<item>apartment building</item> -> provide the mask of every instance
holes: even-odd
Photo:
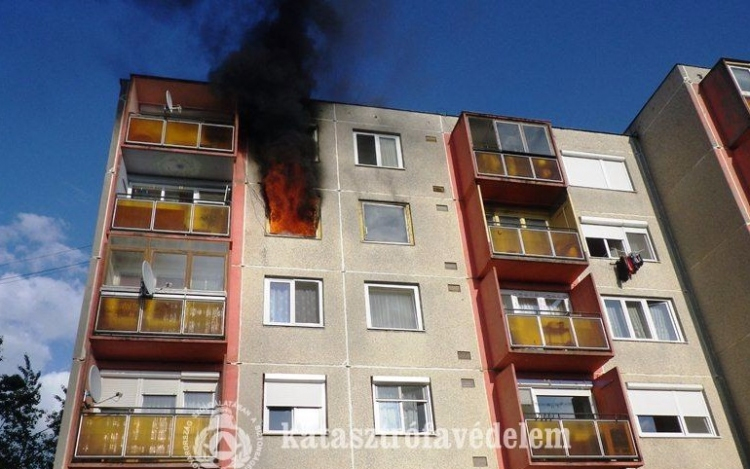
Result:
[[[235,106],[214,97],[206,83],[134,75],[123,83],[105,175],[93,252],[55,468],[151,467],[466,468],[740,468],[742,463],[702,335],[699,306],[685,290],[684,264],[663,215],[660,192],[653,190],[640,137],[555,128],[548,122],[466,112],[457,117],[319,101],[311,131],[317,146],[317,214],[314,228],[297,234],[275,230],[265,194],[270,182],[244,140]],[[293,179],[294,169],[279,173]]]

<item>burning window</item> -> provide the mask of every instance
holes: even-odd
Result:
[[[268,233],[275,235],[281,235],[301,237],[319,237],[319,216],[320,198],[316,195],[312,195],[305,172],[300,164],[292,163],[276,163],[271,165],[263,181],[264,185],[264,193],[267,205],[268,227]]]

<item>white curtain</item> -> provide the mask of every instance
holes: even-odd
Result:
[[[399,402],[378,402],[379,426],[378,430],[385,431],[402,431],[400,417]]]
[[[379,139],[380,144],[381,160],[381,165],[388,167],[399,167],[396,139],[392,137],[387,137],[381,136]]]
[[[633,302],[627,301],[626,305],[636,338],[651,338],[651,334],[646,321],[642,305],[640,302]]]
[[[295,323],[316,324],[320,323],[319,312],[318,283],[306,281],[295,281]]]
[[[369,286],[369,299],[371,322],[373,327],[404,329],[418,329],[416,306],[414,296],[415,292],[411,289],[389,288]]]
[[[290,284],[286,282],[270,282],[270,318],[271,322],[284,323],[289,323],[291,319],[290,316]]]
[[[672,323],[669,308],[665,302],[649,302],[649,307],[657,338],[661,340],[677,341],[678,337]]]
[[[616,300],[605,300],[605,305],[606,307],[610,325],[614,337],[619,338],[625,338],[629,337],[629,334],[626,321],[622,309],[620,301]]]

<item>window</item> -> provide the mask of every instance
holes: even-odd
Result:
[[[604,298],[606,313],[613,337],[617,339],[628,339],[662,341],[681,342],[682,338],[673,313],[673,309],[670,302],[665,300],[625,298],[611,298]]]
[[[215,398],[219,374],[211,372],[158,372],[107,370],[102,370],[101,401],[101,407],[112,408],[135,408],[142,413],[193,413],[200,410],[210,412],[215,407]],[[119,392],[121,396],[116,397]]]
[[[508,313],[565,314],[570,311],[569,299],[567,294],[562,293],[526,291],[503,290],[501,293],[504,310]]]
[[[365,284],[367,318],[368,328],[376,329],[423,330],[418,286],[411,285],[377,284]]]
[[[525,123],[502,121],[498,121],[495,123],[500,145],[500,149],[504,151],[552,156],[554,155],[546,126],[541,125]]]
[[[403,168],[403,162],[400,145],[400,137],[396,135],[391,135],[357,132],[355,132],[356,160],[357,164],[393,168]]]
[[[265,312],[264,320],[266,324],[276,324],[310,326],[318,326],[323,324],[322,317],[322,297],[321,293],[322,285],[321,280],[303,279],[266,278],[264,298]]]
[[[632,409],[637,418],[641,436],[680,436],[703,437],[716,435],[702,390],[699,386],[681,386],[676,389],[664,389],[669,385],[638,384],[628,383],[628,394]]]
[[[519,382],[519,395],[524,415],[527,418],[556,419],[593,419],[596,413],[590,389],[548,389],[535,387],[530,383]]]
[[[326,379],[324,375],[288,374],[265,374],[264,379],[264,432],[272,434],[289,433],[318,434],[326,431],[326,404],[325,385]]]
[[[434,431],[429,383],[429,378],[379,377],[375,376],[373,380],[373,396],[376,433],[429,433]]]
[[[582,152],[562,151],[562,158],[567,174],[569,183],[574,186],[626,191],[634,191],[625,163],[625,158],[615,156],[591,154]]]
[[[623,255],[631,253],[639,253],[643,260],[657,261],[648,232],[646,223],[637,221],[603,219],[591,217],[581,217],[581,228],[586,240],[590,257],[616,259]]]
[[[412,244],[410,216],[409,206],[406,204],[400,204],[373,202],[362,202],[363,226],[363,241],[405,244]]]
[[[730,66],[730,69],[739,87],[742,94],[746,96],[750,96],[750,69],[743,67]]]

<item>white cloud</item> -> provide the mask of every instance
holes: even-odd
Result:
[[[40,408],[46,412],[52,412],[60,410],[60,404],[55,398],[55,396],[66,397],[61,387],[67,387],[70,373],[67,371],[61,371],[44,374],[39,378],[42,385],[41,395]]]

